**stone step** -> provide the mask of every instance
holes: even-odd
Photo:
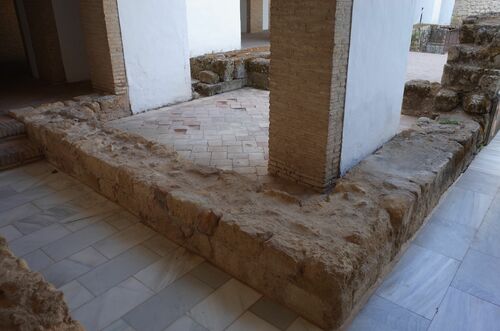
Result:
[[[444,66],[442,81],[443,87],[449,88],[455,90],[459,90],[463,92],[473,91],[484,85],[486,82],[491,80],[494,83],[500,76],[500,70],[484,68],[474,65],[457,64],[449,63]]]
[[[449,48],[448,53],[448,63],[461,63],[474,64],[480,66],[484,68],[493,68],[496,66],[495,62],[494,51],[492,47],[484,47],[480,45],[472,44],[461,44],[459,45],[455,45]]]
[[[0,139],[2,139],[10,137],[20,136],[25,134],[25,128],[24,124],[18,121],[11,117],[3,115],[0,115]]]
[[[486,20],[485,22],[478,23],[472,19],[468,20],[466,19],[460,29],[460,43],[465,44],[470,44],[472,43],[480,45],[486,45],[490,43],[495,39],[495,35],[499,32],[498,25],[494,20],[490,22]]]
[[[43,155],[40,149],[36,147],[25,137],[20,137],[15,139],[5,139],[0,140],[0,170],[11,168],[39,160],[43,158]]]

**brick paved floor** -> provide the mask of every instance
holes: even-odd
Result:
[[[269,92],[250,88],[246,88],[210,97],[184,103],[111,122],[111,126],[141,135],[146,138],[175,148],[181,156],[193,161],[197,164],[211,166],[224,170],[232,170],[261,181],[270,181],[267,175],[269,116]],[[407,116],[402,116],[401,129],[408,128],[415,119]]]

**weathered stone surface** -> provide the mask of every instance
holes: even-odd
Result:
[[[434,99],[434,109],[440,112],[448,112],[454,110],[460,103],[460,97],[458,93],[454,91],[447,89],[440,89],[436,95]]]
[[[7,331],[53,330],[54,331],[84,331],[83,327],[76,321],[71,318],[68,308],[63,298],[63,294],[57,290],[43,279],[42,274],[31,272],[24,261],[15,257],[9,250],[6,242],[4,238],[0,237],[0,329]]]
[[[434,98],[440,87],[440,83],[432,83],[426,80],[411,80],[406,83],[405,88],[403,101],[402,112],[405,115],[420,117],[435,117]]]
[[[490,112],[491,108],[491,103],[490,99],[486,96],[482,94],[478,94],[472,93],[464,97],[464,109],[467,113],[476,114],[486,114]]]
[[[216,73],[220,77],[221,81],[229,81],[233,79],[234,67],[234,62],[230,60],[226,59],[221,59],[219,60],[215,60],[212,64],[212,71]]]
[[[215,84],[219,82],[220,80],[219,75],[211,71],[205,70],[203,71],[201,71],[198,76],[200,82],[208,84]]]
[[[174,151],[144,138],[105,127],[91,117],[87,120],[71,118],[71,112],[34,110],[20,115],[31,137],[42,146],[49,161],[137,215],[148,225],[177,242],[205,257],[224,270],[325,328],[338,328],[345,321],[419,227],[441,195],[469,163],[479,141],[479,124],[468,120],[450,121],[451,126],[430,121],[420,121],[419,127],[396,136],[372,156],[368,157],[341,179],[331,194],[285,192],[296,199],[284,199],[266,192],[287,190],[286,185],[275,186],[271,183],[262,185],[234,173],[196,166],[180,159]]]
[[[236,79],[234,80],[221,82],[216,84],[212,84],[198,83],[195,87],[195,91],[201,95],[206,96],[211,96],[222,93],[231,91],[245,87],[248,84],[246,79]]]
[[[193,88],[199,93],[204,96],[210,96],[243,87],[248,86],[268,90],[269,88],[269,58],[270,56],[269,47],[263,47],[259,48],[212,54],[196,57],[191,59],[191,72],[193,80],[202,81],[193,84]],[[209,77],[205,79],[201,77],[205,71],[210,71],[216,73],[219,77],[218,81]]]

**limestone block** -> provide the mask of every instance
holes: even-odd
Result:
[[[490,112],[492,103],[488,97],[483,94],[477,94],[473,93],[465,96],[463,104],[464,109],[467,113],[476,114],[486,114]]]
[[[436,95],[434,99],[434,109],[441,112],[448,112],[453,110],[459,105],[460,101],[460,97],[458,93],[454,91],[447,89],[441,89]]]
[[[203,70],[205,71],[201,71],[198,76],[200,82],[208,84],[215,84],[219,82],[221,80],[220,79],[219,75],[211,71]]]

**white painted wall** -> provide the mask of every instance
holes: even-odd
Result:
[[[439,12],[441,0],[416,0],[414,15],[414,19],[413,23],[416,24],[420,22],[421,13],[423,13],[422,18],[422,23],[427,24],[437,24],[439,17]],[[423,12],[422,10],[423,7]]]
[[[191,79],[190,75],[186,4],[185,0],[143,0],[139,2],[135,0],[118,0],[118,6],[128,84],[132,111],[136,113],[159,107],[168,104],[189,100],[191,96]]]
[[[270,14],[270,0],[263,0],[263,30],[269,30]]]
[[[90,72],[85,49],[84,35],[81,27],[80,14],[80,9],[79,0],[52,0],[53,9],[57,28],[61,53],[67,81],[70,82],[76,82],[90,79]]]
[[[414,15],[415,0],[354,0],[350,50],[344,120],[343,140],[341,158],[341,172],[344,173],[395,135],[399,126],[407,61]]]
[[[187,10],[188,34],[190,53],[191,57],[205,54],[215,52],[235,50],[241,48],[241,41],[240,0],[186,0]]]
[[[247,33],[248,31],[248,0],[240,0],[240,11],[241,29],[241,33]]]
[[[438,24],[443,25],[450,25],[451,23],[452,16],[455,3],[455,0],[442,0],[439,18]]]

